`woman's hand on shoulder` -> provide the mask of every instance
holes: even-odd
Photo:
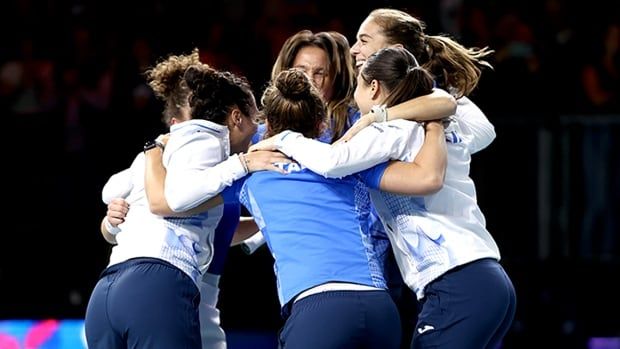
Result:
[[[242,159],[245,163],[248,173],[267,170],[269,171],[273,171],[285,174],[287,172],[280,165],[290,163],[294,161],[282,153],[277,151],[261,150],[254,150],[242,155]]]

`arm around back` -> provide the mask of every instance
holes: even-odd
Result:
[[[417,154],[413,162],[393,161],[386,169],[380,183],[380,189],[386,191],[400,194],[421,196],[432,194],[440,190],[443,186],[447,164],[447,149],[443,127],[440,122],[428,122],[426,125],[425,139],[423,145]]]
[[[380,163],[405,156],[409,148],[412,136],[411,128],[405,127],[397,123],[384,123],[373,125],[363,130],[348,142],[330,145],[306,138],[297,133],[281,134],[273,137],[282,137],[275,141],[277,149],[281,151],[312,171],[328,178],[340,178],[369,168]]]

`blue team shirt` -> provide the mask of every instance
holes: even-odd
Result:
[[[234,234],[239,223],[240,213],[240,204],[237,202],[228,202],[224,204],[224,209],[221,220],[215,230],[213,244],[214,248],[213,257],[208,269],[209,274],[221,275],[224,268],[226,259]]]
[[[361,182],[371,188],[378,188],[387,163],[384,163],[354,175],[339,179],[331,179],[325,178],[295,164],[282,165],[289,173],[285,175],[269,171],[257,172],[235,183],[235,187],[229,190],[239,191],[239,199],[252,215],[263,233],[275,260],[274,268],[277,276],[277,286],[280,303],[283,307],[297,295],[307,289],[329,282],[345,282],[385,288],[385,284],[378,255],[372,242],[364,215],[356,204],[356,188]]]

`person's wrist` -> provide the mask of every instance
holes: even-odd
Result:
[[[157,145],[155,141],[153,140],[147,140],[144,145],[143,149],[144,153],[146,153],[151,150],[157,147]]]
[[[147,140],[144,145],[143,149],[145,153],[153,149],[158,148],[163,152],[165,148],[165,144],[164,139],[165,135],[161,134],[156,139],[152,140]]]
[[[105,228],[109,234],[114,235],[115,235],[119,233],[121,229],[117,226],[113,226],[109,221],[107,216],[105,217],[104,218],[104,224]]]
[[[165,145],[166,145],[163,140],[165,136],[166,135],[159,135],[154,141],[157,147],[159,147],[162,151],[162,153],[165,149]]]
[[[423,124],[424,129],[428,131],[428,130],[432,130],[434,129],[439,130],[443,129],[443,125],[441,122],[434,120],[430,121],[425,121]]]
[[[247,154],[245,153],[239,153],[238,158],[243,168],[245,173],[247,174],[250,172],[249,167],[249,161],[247,158]]]
[[[370,111],[374,117],[374,121],[377,122],[384,122],[388,121],[388,115],[387,108],[385,104],[381,105],[374,105],[371,109]]]

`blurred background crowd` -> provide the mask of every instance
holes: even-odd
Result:
[[[91,289],[107,263],[110,247],[97,232],[106,208],[99,193],[108,176],[128,166],[147,140],[166,130],[159,119],[162,108],[145,82],[143,72],[170,53],[187,53],[198,46],[204,63],[247,76],[259,97],[265,87],[276,55],[285,39],[301,29],[340,31],[353,45],[358,26],[372,8],[398,7],[426,21],[429,34],[448,33],[466,46],[494,48],[493,71],[485,71],[480,86],[471,96],[496,126],[497,138],[489,148],[474,157],[471,174],[477,184],[478,200],[502,253],[502,262],[514,280],[519,303],[514,325],[506,339],[505,348],[545,347],[586,349],[591,337],[620,337],[620,285],[620,160],[620,5],[615,1],[517,0],[359,1],[342,3],[324,0],[200,1],[174,0],[133,1],[3,1],[0,13],[0,113],[5,121],[3,187],[5,226],[0,249],[0,319],[29,318],[82,318]],[[234,331],[276,331],[281,326],[270,255],[264,247],[250,257],[233,248],[222,281],[221,309],[224,328]]]

